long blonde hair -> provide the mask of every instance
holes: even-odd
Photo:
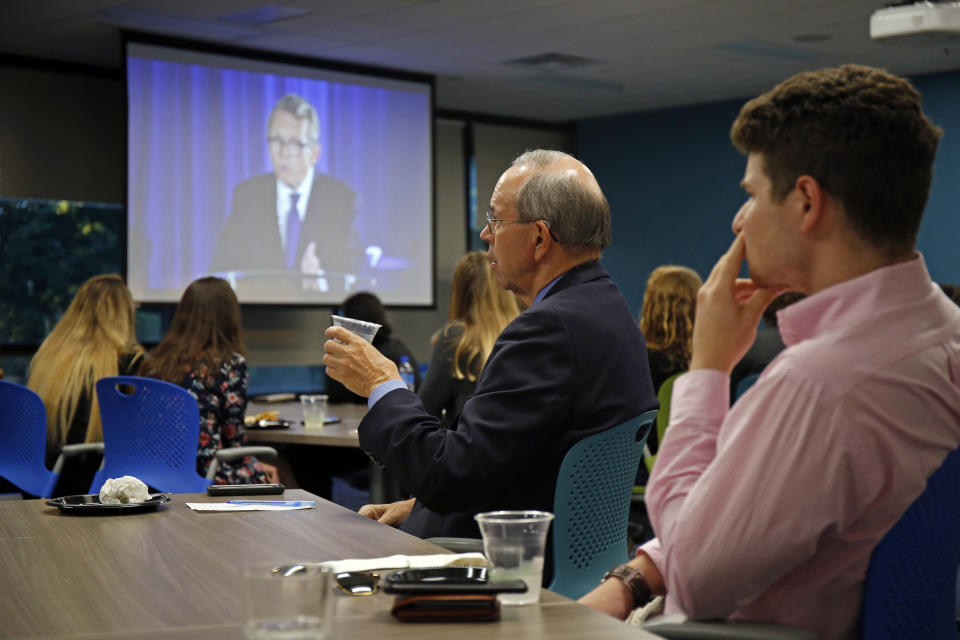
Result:
[[[690,359],[697,293],[702,284],[700,276],[693,270],[687,267],[674,265],[665,265],[657,268],[652,272],[647,282],[639,325],[649,348],[665,352],[669,356],[682,364],[688,363]]]
[[[519,310],[515,296],[498,285],[491,270],[489,257],[482,251],[475,251],[462,256],[455,269],[451,290],[449,317],[452,323],[464,326],[453,359],[453,376],[458,379],[476,380],[486,361],[500,332],[518,315]],[[439,333],[433,341],[440,339]]]
[[[118,375],[118,358],[124,354],[141,355],[144,349],[136,342],[135,331],[134,304],[130,293],[120,276],[113,274],[104,274],[90,278],[79,289],[63,316],[40,346],[30,365],[28,384],[43,400],[47,415],[47,441],[56,449],[64,444],[82,398],[86,398],[90,408],[85,439],[86,443],[102,441],[102,426],[94,385],[99,378]]]

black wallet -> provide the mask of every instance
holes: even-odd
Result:
[[[495,621],[500,619],[499,603],[495,594],[424,594],[422,595],[403,595],[397,597],[391,611],[392,615],[402,621],[423,622],[455,622],[478,621]]]

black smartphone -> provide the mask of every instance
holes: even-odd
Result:
[[[405,569],[388,574],[384,579],[383,588],[385,593],[401,594],[448,593],[522,593],[527,591],[527,584],[521,580],[499,581],[490,581],[487,567],[440,567],[423,569]]]
[[[241,484],[231,485],[227,484],[223,485],[214,484],[208,486],[207,491],[208,495],[213,496],[254,495],[272,495],[285,493],[285,485],[279,484]]]

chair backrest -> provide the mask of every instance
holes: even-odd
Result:
[[[185,389],[165,381],[129,376],[104,377],[96,382],[96,388],[103,428],[104,450],[104,464],[95,476],[90,491],[96,494],[106,479],[126,475],[133,475],[157,490],[174,493],[204,492],[209,482],[196,472],[199,434],[199,411],[197,400]]]
[[[46,498],[51,497],[59,476],[45,467],[45,458],[47,429],[45,408],[41,399],[36,393],[24,386],[0,379],[0,475],[27,493]]]
[[[575,600],[597,585],[607,569],[626,561],[628,552],[627,533],[631,494],[646,437],[657,413],[653,409],[616,427],[587,437],[575,444],[563,458],[558,476],[554,501],[553,556],[553,581],[548,588]]]
[[[656,418],[657,440],[657,447],[662,446],[663,441],[669,422],[672,392],[675,380],[686,371],[682,371],[669,377],[662,383],[657,392],[659,406],[659,410]],[[657,455],[653,454],[644,458],[644,462],[648,472],[652,472]]]
[[[865,583],[861,625],[864,640],[899,639],[957,638],[955,607],[957,570],[960,551],[960,449],[949,454],[940,468],[929,478],[924,491],[880,542],[872,553]]]
[[[759,373],[755,373],[744,376],[737,385],[735,393],[735,399],[739,399],[758,379],[760,375]]]

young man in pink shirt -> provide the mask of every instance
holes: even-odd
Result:
[[[647,490],[649,516],[657,534],[628,565],[620,566],[580,602],[622,618],[651,594],[666,594],[666,611],[704,620],[717,618],[782,623],[815,629],[823,639],[855,637],[866,571],[873,548],[923,490],[927,479],[960,443],[960,311],[931,280],[914,245],[931,182],[933,161],[941,131],[922,114],[920,95],[904,80],[877,69],[851,65],[796,75],[743,106],[730,134],[734,143],[748,158],[742,186],[748,197],[732,222],[735,238],[699,293],[690,370],[674,386],[670,425]],[[762,310],[776,295],[790,289],[810,296],[777,314],[786,349],[765,370],[753,388],[728,409],[730,371],[751,345]],[[744,258],[749,264],[749,279],[737,278]]]

